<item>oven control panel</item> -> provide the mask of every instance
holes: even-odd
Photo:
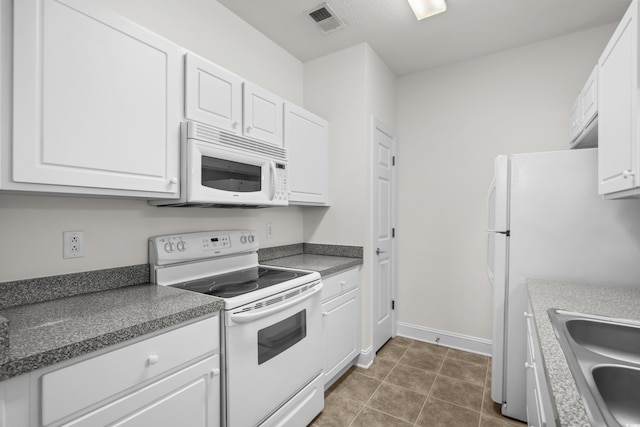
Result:
[[[202,250],[207,251],[215,250],[219,249],[228,248],[231,246],[230,239],[229,235],[216,235],[212,236],[204,236],[201,241],[202,245]]]
[[[256,252],[259,247],[258,239],[254,230],[225,230],[223,231],[214,231],[196,232],[150,237],[149,242],[149,262],[153,265],[163,265],[207,258],[213,258],[242,253]]]

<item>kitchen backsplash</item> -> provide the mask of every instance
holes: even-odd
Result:
[[[302,243],[296,244],[258,249],[259,261],[265,261],[277,258],[296,255],[307,254],[345,257],[356,258],[363,258],[363,248],[359,246],[331,245],[325,244]]]
[[[149,282],[149,264],[144,264],[136,265],[84,272],[0,283],[0,309],[26,304],[41,302],[82,294],[107,290]]]

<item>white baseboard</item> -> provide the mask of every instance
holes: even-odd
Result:
[[[484,339],[424,327],[401,322],[397,322],[397,334],[409,338],[425,342],[434,343],[441,345],[474,353],[491,356],[492,350],[492,341]]]
[[[373,351],[373,347],[369,346],[367,349],[363,349],[360,354],[356,362],[356,366],[366,369],[370,367],[373,362],[375,355]]]

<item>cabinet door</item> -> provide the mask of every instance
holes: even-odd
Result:
[[[127,395],[84,416],[65,424],[64,427],[90,427],[106,425],[128,427],[171,426],[216,427],[220,425],[220,381],[219,356],[217,355],[197,363],[131,394]]]
[[[633,2],[618,26],[600,58],[598,64],[599,140],[598,161],[598,194],[607,194],[632,188],[637,177],[637,163],[635,157],[637,153],[637,92],[638,88],[637,75],[638,42],[637,37],[637,3]]]
[[[578,96],[572,106],[570,111],[569,124],[569,141],[571,142],[575,140],[582,132],[581,119],[581,113],[580,108],[581,104],[580,100],[582,99]]]
[[[92,194],[91,189],[101,189],[96,194],[121,194],[122,190],[139,191],[157,197],[178,197],[180,107],[182,71],[179,46],[93,3],[82,0],[21,0],[14,3],[14,105],[12,178],[15,182],[88,188],[83,193]]]
[[[185,73],[186,85],[185,114],[188,119],[212,125],[232,133],[238,134],[242,132],[241,122],[242,118],[242,78],[213,63],[191,53],[186,53],[185,58]]]
[[[18,376],[10,378],[0,382],[0,427],[30,427],[30,387],[28,374],[23,374]]]
[[[287,102],[285,108],[285,128],[284,139],[289,158],[289,183],[290,187],[289,204],[315,205],[328,205],[329,171],[328,125],[325,120],[305,110]]]
[[[324,325],[324,342],[325,360],[324,364],[325,384],[331,380],[359,354],[359,304],[359,289],[354,289],[322,305]]]
[[[258,139],[275,145],[281,147],[283,146],[283,125],[284,103],[282,99],[260,87],[246,81],[243,86],[244,101],[243,106],[243,132],[245,136]]]
[[[590,75],[580,94],[580,102],[581,120],[582,128],[586,128],[594,119],[597,115],[598,111],[597,82],[597,65]]]
[[[529,426],[537,427],[541,427],[541,421],[539,400],[538,395],[535,368],[536,370],[536,360],[533,340],[532,327],[531,308],[529,313],[525,313],[527,329],[527,359],[525,363],[526,377],[526,405],[527,421]]]

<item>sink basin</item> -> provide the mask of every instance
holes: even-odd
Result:
[[[556,309],[549,309],[548,313],[560,344],[592,425],[599,426],[640,426],[640,323],[585,314]]]
[[[592,376],[596,386],[604,402],[618,423],[625,426],[638,425],[638,420],[640,420],[640,405],[638,401],[640,394],[640,370],[622,366],[598,366],[592,370]]]
[[[571,337],[576,343],[584,348],[611,358],[628,360],[634,363],[640,364],[640,327],[606,321],[601,321],[590,319],[571,319],[566,322],[566,327]]]

